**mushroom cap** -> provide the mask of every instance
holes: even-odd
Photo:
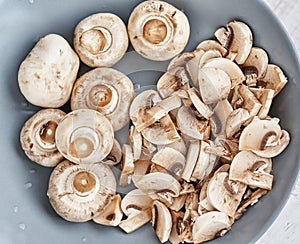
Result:
[[[166,2],[162,1],[153,0],[151,1],[145,1],[141,3],[132,11],[128,21],[128,34],[131,42],[135,50],[144,57],[149,59],[162,61],[171,59],[181,52],[182,52],[188,42],[190,31],[189,21],[183,12]]]
[[[74,110],[87,108],[95,110],[105,115],[110,121],[115,131],[119,130],[129,122],[129,116],[128,114],[130,105],[135,95],[135,93],[132,81],[124,74],[114,69],[102,67],[91,70],[83,75],[75,82],[71,98],[71,109]]]
[[[29,159],[41,165],[48,167],[53,167],[63,160],[63,156],[58,150],[55,143],[55,132],[57,127],[59,123],[65,116],[65,112],[58,109],[42,109],[36,113],[25,122],[20,133],[20,140],[22,148]]]
[[[125,25],[121,19],[117,15],[110,13],[98,13],[87,17],[79,22],[74,31],[74,47],[82,62],[91,67],[111,67],[120,60],[125,53],[127,49],[128,45],[128,39],[127,30]]]
[[[57,148],[64,157],[72,162],[80,164],[101,162],[111,151],[114,143],[114,135],[112,126],[106,117],[97,111],[89,109],[79,109],[67,114],[58,125],[55,136]]]
[[[37,106],[48,108],[57,108],[65,104],[69,100],[74,82],[76,79],[79,67],[79,58],[64,38],[56,34],[50,34],[41,38],[33,48],[21,64],[18,73],[18,82],[21,92],[30,103]]]
[[[103,211],[114,195],[116,190],[116,182],[114,174],[109,167],[101,163],[93,164],[81,164],[83,165],[74,164],[67,160],[65,160],[56,166],[50,176],[47,194],[51,204],[55,211],[63,218],[69,221],[76,222],[84,222],[89,220]]]

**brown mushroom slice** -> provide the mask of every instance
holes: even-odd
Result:
[[[200,93],[204,103],[207,104],[213,104],[227,98],[229,94],[231,86],[231,81],[229,76],[226,72],[221,69],[213,67],[204,67],[200,69],[199,68],[198,75],[199,87]]]
[[[103,163],[109,165],[115,165],[121,162],[122,156],[122,150],[120,145],[116,138],[114,141],[113,146],[111,151],[102,162]]]
[[[238,21],[232,21],[227,24],[227,30],[223,28],[218,29],[215,33],[216,38],[220,41],[221,44],[229,50],[230,55],[234,55],[235,56],[234,60],[239,64],[243,64],[249,55],[250,52],[252,47],[253,41],[252,33],[249,27],[249,26],[242,22]]]
[[[184,67],[187,62],[195,56],[194,52],[182,52],[175,56],[169,63],[167,69],[167,71],[172,70],[175,68],[180,67]]]
[[[201,42],[197,45],[196,49],[201,49],[205,51],[212,50],[217,50],[221,53],[223,57],[226,56],[227,52],[227,49],[223,47],[220,43],[214,40],[205,40]]]
[[[169,242],[173,244],[177,244],[181,243],[181,239],[179,237],[180,233],[179,232],[179,228],[178,228],[183,219],[184,213],[180,211],[172,211],[172,210],[170,211],[172,219],[172,223],[173,223],[169,238]]]
[[[274,64],[268,64],[267,70],[265,74],[262,78],[258,80],[258,86],[261,87],[274,90],[275,94],[273,95],[275,96],[281,91],[288,81],[281,68],[278,66]]]
[[[57,148],[64,157],[72,162],[82,164],[99,162],[109,155],[112,149],[114,142],[114,134],[112,126],[106,117],[97,111],[88,109],[79,109],[68,114],[61,120],[56,129],[55,138]]]
[[[119,130],[127,124],[130,119],[128,115],[130,105],[135,95],[133,84],[131,80],[124,74],[114,69],[102,67],[91,70],[83,75],[75,82],[71,99],[71,109],[74,110],[87,108],[95,110],[105,115],[111,123],[115,131]]]
[[[206,119],[202,120],[196,117],[193,113],[191,109],[185,106],[182,106],[178,111],[176,119],[177,124],[178,128],[183,134],[188,136],[189,137],[194,139],[201,140],[204,138],[204,134],[209,123]]]
[[[26,121],[23,126],[20,133],[20,140],[22,148],[29,159],[43,166],[49,167],[53,167],[63,160],[63,156],[58,150],[55,143],[55,132],[58,125],[60,121],[64,118],[65,114],[64,112],[58,109],[44,109],[37,112]]]
[[[251,186],[269,190],[273,189],[272,188],[273,176],[263,170],[271,163],[269,162],[272,159],[260,157],[250,151],[240,151],[234,158],[231,164],[229,175],[229,180],[237,181],[247,185],[251,185]]]
[[[157,89],[159,93],[162,98],[165,98],[171,95],[176,91],[180,89],[186,90],[190,88],[189,83],[189,79],[184,68],[182,67],[176,67],[170,70],[169,70],[163,74],[160,78],[157,83]]]
[[[133,152],[131,146],[127,144],[123,144],[122,147],[122,167],[120,176],[119,181],[119,185],[122,186],[126,186],[130,184],[131,180],[131,176],[133,173],[134,169],[134,165]]]
[[[174,149],[169,147],[166,147],[159,150],[159,151],[154,154],[151,160],[154,163],[163,167],[167,170],[173,174],[180,176],[185,166],[185,156],[181,153],[178,151]]]
[[[41,38],[20,65],[18,73],[18,82],[21,93],[23,94],[27,101],[34,105],[46,108],[57,108],[62,106],[69,100],[74,82],[76,79],[79,67],[79,58],[64,38],[56,34],[50,34]]]
[[[185,65],[187,71],[194,85],[197,86],[199,85],[198,80],[198,73],[200,61],[205,52],[204,51],[200,49],[197,49],[193,51],[194,55],[194,57],[187,61]]]
[[[189,21],[183,12],[166,2],[154,0],[140,3],[131,13],[128,22],[128,34],[131,42],[134,48],[139,54],[148,59],[161,61],[168,60],[174,57],[178,54],[183,51],[189,39],[190,31]]]
[[[187,197],[187,194],[184,194],[177,197],[175,197],[171,200],[173,200],[171,205],[169,206],[168,206],[170,210],[179,211],[183,208]]]
[[[123,215],[120,204],[121,204],[121,196],[118,194],[113,197],[111,201],[104,209],[100,214],[94,217],[93,216],[93,221],[98,224],[109,226],[117,226],[121,222]]]
[[[237,89],[240,96],[243,101],[242,105],[242,109],[243,108],[249,111],[250,116],[256,116],[260,110],[262,106],[262,105],[258,99],[256,97],[249,89],[248,87],[244,85],[240,85]]]
[[[249,88],[250,90],[256,97],[262,105],[257,115],[260,119],[262,119],[266,118],[270,110],[274,95],[274,90],[270,89],[260,88]]]
[[[226,73],[230,78],[231,82],[231,86],[232,88],[241,83],[245,80],[245,77],[242,71],[238,65],[226,58],[215,58],[210,60],[201,68],[213,68],[220,69]]]
[[[121,202],[121,208],[124,214],[130,218],[135,215],[136,215],[145,210],[152,207],[153,199],[151,198],[146,194],[142,191],[138,189],[134,189],[126,194],[123,198]]]
[[[157,236],[161,243],[164,243],[168,241],[171,232],[172,226],[172,218],[171,214],[169,210],[164,204],[157,200],[153,202],[152,209],[152,225],[155,231]]]
[[[248,186],[242,183],[229,180],[229,173],[225,172],[219,172],[214,174],[214,175],[210,180],[208,184],[207,191],[207,197],[212,206],[216,209],[222,212],[231,217],[234,217],[236,211],[240,203],[245,191]]]
[[[182,173],[181,177],[188,182],[189,182],[195,167],[195,165],[196,165],[200,150],[200,145],[199,141],[192,141],[189,145],[189,146],[186,159],[186,163]]]
[[[134,215],[131,217],[121,221],[119,225],[120,228],[128,234],[138,229],[147,223],[152,219],[152,208],[148,208],[135,215]]]
[[[47,194],[51,204],[55,211],[63,218],[69,221],[76,222],[84,222],[89,220],[101,213],[105,207],[109,204],[115,193],[116,189],[116,182],[114,174],[109,167],[101,163],[93,164],[74,164],[67,160],[65,160],[57,165],[50,176]]]
[[[198,217],[193,225],[192,231],[193,237],[193,242],[196,243],[201,243],[210,240],[212,240],[218,237],[225,235],[228,230],[230,229],[232,224],[229,218],[225,213],[217,211],[212,211],[207,213],[206,213]]]
[[[128,39],[127,30],[125,25],[121,19],[117,15],[110,13],[97,13],[87,17],[79,22],[76,27],[74,31],[74,47],[80,58],[82,62],[91,67],[111,67],[121,59],[125,53],[127,49],[128,45]]]
[[[199,68],[201,68],[210,60],[214,58],[222,58],[222,55],[220,51],[216,49],[212,49],[205,51],[205,52],[202,56],[199,63]]]

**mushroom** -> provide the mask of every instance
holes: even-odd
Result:
[[[168,60],[174,57],[178,54],[182,52],[188,42],[190,31],[189,21],[183,12],[166,2],[154,0],[152,1],[146,1],[141,3],[132,11],[128,21],[128,34],[131,42],[134,48],[139,54],[148,59],[161,61]]]
[[[230,78],[227,73],[222,70],[218,68],[210,67],[204,67],[200,69],[199,68],[198,75],[199,87],[200,93],[204,103],[207,104],[213,104],[227,98],[229,94],[231,86],[231,82]]]
[[[248,25],[242,22],[238,21],[232,21],[227,24],[227,30],[223,27],[219,28],[215,33],[216,38],[219,40],[222,45],[223,46],[229,50],[229,56],[234,56],[234,60],[239,64],[243,64],[246,60],[251,50],[253,41],[252,33]]]
[[[162,145],[157,145],[157,150],[159,150],[165,147],[171,148],[179,152],[184,155],[186,155],[187,151],[187,149],[185,141],[180,137],[180,139],[176,141],[169,144],[164,144],[166,145],[160,144]]]
[[[59,151],[64,157],[72,162],[82,164],[99,162],[109,155],[112,149],[114,142],[114,135],[112,126],[106,117],[97,111],[88,109],[80,109],[69,113],[61,120],[56,129],[55,137],[56,145]]]
[[[150,171],[152,163],[150,159],[148,160],[138,160],[134,162],[134,171],[132,176],[132,180],[135,185],[136,185],[136,182],[143,176],[149,173],[150,173]]]
[[[128,114],[130,105],[135,95],[133,84],[131,80],[124,74],[114,69],[102,67],[91,70],[83,75],[75,82],[71,99],[71,110],[84,109],[86,108],[95,110],[106,116],[111,123],[115,131],[119,130],[129,122],[129,118]]]
[[[223,57],[226,56],[227,52],[227,49],[221,45],[221,44],[214,40],[205,40],[201,42],[197,45],[196,49],[200,49],[205,51],[212,50],[217,50],[221,53]]]
[[[238,93],[242,100],[242,102],[241,107],[247,110],[248,111],[250,116],[256,116],[260,110],[262,106],[262,105],[260,102],[253,93],[249,90],[248,86],[243,85],[239,85],[236,89]]]
[[[174,197],[173,200],[172,204],[169,207],[170,210],[179,211],[183,208],[187,197],[187,194],[184,194],[180,195],[178,197]]]
[[[189,182],[195,167],[195,165],[196,165],[200,150],[200,145],[199,141],[192,141],[189,145],[189,146],[186,158],[186,163],[181,176],[185,181]]]
[[[53,167],[63,160],[63,156],[58,150],[55,143],[55,132],[59,122],[64,118],[65,114],[64,112],[58,109],[44,109],[39,111],[32,116],[26,121],[21,130],[20,135],[20,140],[22,148],[29,159],[41,165],[48,167]]]
[[[155,231],[157,236],[161,243],[164,243],[168,241],[171,232],[172,226],[172,218],[171,214],[169,210],[164,204],[157,200],[153,202],[152,209],[152,225]]]
[[[220,51],[216,49],[212,49],[205,51],[205,52],[202,56],[199,63],[199,68],[201,68],[210,60],[214,58],[222,58],[222,55]]]
[[[30,103],[37,106],[48,108],[57,108],[62,106],[69,100],[74,82],[76,79],[79,67],[79,58],[64,38],[56,34],[50,34],[41,38],[20,65],[18,73],[18,83],[21,92]]]
[[[230,169],[229,174],[229,179],[231,180],[240,182],[251,186],[260,188],[268,190],[272,189],[273,176],[270,174],[264,171],[271,163],[271,158],[264,158],[257,155],[250,151],[240,151],[233,159]]]
[[[116,191],[116,182],[114,174],[109,167],[101,163],[93,164],[74,164],[68,160],[64,160],[55,167],[50,176],[47,194],[52,206],[57,213],[59,215],[66,220],[74,222],[85,222],[100,214],[111,201]]]
[[[130,146],[131,146],[133,154],[133,161],[135,161],[139,160],[141,156],[142,150],[143,139],[141,133],[140,133],[134,128],[136,127],[132,125],[129,130],[129,138],[128,136]]]
[[[210,211],[212,212],[205,213],[197,218],[192,228],[193,240],[194,243],[200,243],[217,238],[218,237],[225,235],[227,232],[231,227],[232,223],[228,216],[225,213],[217,211]]]
[[[181,239],[178,237],[180,236],[179,229],[180,224],[183,220],[184,213],[180,211],[175,211],[171,210],[170,213],[171,213],[172,221],[173,224],[171,230],[169,237],[169,239],[170,243],[174,244],[178,244],[181,243]]]
[[[125,25],[121,19],[117,15],[110,13],[98,13],[87,17],[80,21],[77,25],[74,31],[74,47],[82,62],[91,67],[111,67],[121,59],[125,53],[127,49],[128,45],[128,39],[127,30]]]
[[[275,91],[271,89],[259,88],[249,88],[249,89],[255,96],[259,101],[261,103],[261,107],[257,115],[260,119],[262,119],[266,118],[271,107],[272,102],[274,95]]]
[[[140,158],[140,160],[150,160],[155,152],[157,151],[157,149],[156,145],[153,144],[143,137],[142,140],[143,141],[142,146],[142,150]]]
[[[206,52],[200,49],[197,49],[193,51],[194,55],[194,57],[187,61],[185,65],[187,71],[193,83],[196,87],[199,85],[198,80],[198,70],[200,65],[200,61],[205,53]]]
[[[104,209],[100,214],[94,217],[93,216],[93,221],[96,223],[103,225],[110,226],[117,226],[121,222],[123,215],[123,213],[120,206],[121,202],[121,196],[118,194],[113,197],[111,201]]]
[[[116,138],[114,141],[113,146],[111,151],[102,162],[105,164],[110,165],[115,165],[119,163],[121,161],[122,157],[122,150],[120,145]]]
[[[133,152],[131,146],[127,144],[123,144],[122,147],[122,166],[121,173],[119,179],[119,186],[126,186],[130,184],[131,180],[131,176],[133,173],[134,169],[134,165]]]
[[[257,84],[260,88],[261,87],[274,90],[275,94],[273,95],[275,96],[281,91],[288,81],[280,67],[274,64],[268,64],[267,70],[264,76],[260,79],[259,79]]]

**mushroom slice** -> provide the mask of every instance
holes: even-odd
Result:
[[[93,216],[93,221],[96,223],[103,225],[110,226],[117,226],[121,222],[123,215],[120,204],[121,204],[121,196],[118,194],[113,197],[111,201],[104,209],[100,214],[94,217]]]
[[[186,159],[186,163],[182,173],[182,179],[187,180],[185,181],[189,182],[195,167],[195,165],[196,165],[200,150],[200,145],[199,141],[192,141],[189,146]]]
[[[217,211],[212,211],[207,213],[206,213],[198,217],[197,218],[192,228],[193,240],[194,243],[200,243],[217,238],[218,237],[225,235],[228,230],[230,229],[232,224],[228,216],[224,213]]]
[[[172,223],[173,223],[169,238],[170,243],[174,244],[178,244],[181,243],[181,239],[179,237],[180,233],[179,232],[179,227],[181,222],[183,221],[184,213],[179,211],[172,211],[172,210],[170,211],[172,219]]]
[[[210,60],[214,58],[222,58],[222,55],[220,51],[216,49],[213,49],[209,50],[205,51],[205,52],[202,56],[199,63],[199,68],[201,68]]]
[[[189,80],[186,73],[185,69],[182,67],[176,67],[170,70],[169,70],[161,76],[157,83],[157,89],[161,97],[164,98],[168,97],[174,93],[176,91],[180,89],[186,90],[191,87],[189,85]]]
[[[152,219],[152,209],[150,208],[148,208],[135,215],[134,215],[131,217],[121,221],[119,225],[119,227],[127,233],[129,234],[130,233],[138,229],[147,223]]]
[[[37,106],[48,108],[57,108],[62,106],[69,100],[74,82],[76,79],[79,67],[79,58],[64,38],[56,34],[50,34],[41,38],[20,65],[18,73],[18,82],[21,92],[30,103]]]
[[[71,109],[74,110],[87,108],[95,110],[106,116],[112,124],[114,131],[119,130],[129,122],[129,118],[128,114],[130,105],[135,95],[133,84],[131,80],[124,74],[114,69],[102,67],[91,70],[83,75],[75,82],[71,99]]]
[[[190,31],[189,21],[183,12],[166,2],[154,0],[140,3],[131,13],[128,23],[128,34],[131,42],[134,48],[139,54],[148,59],[161,61],[168,60],[174,57],[178,54],[183,51],[189,39]]]
[[[148,160],[138,160],[134,162],[134,171],[132,176],[132,180],[134,184],[143,176],[149,173],[150,173],[152,163],[150,159]]]
[[[140,160],[150,160],[153,156],[153,154],[157,151],[157,147],[153,144],[143,137],[142,152],[140,158]]]
[[[248,186],[242,183],[229,180],[229,174],[226,172],[219,172],[214,174],[214,175],[210,180],[207,187],[207,197],[212,206],[216,209],[222,212],[231,217],[234,217],[236,211],[241,201],[243,195],[247,187]]]
[[[242,106],[245,109],[249,111],[250,116],[256,116],[261,108],[262,106],[262,105],[258,99],[256,97],[249,89],[248,87],[244,85],[240,85],[237,89],[240,96],[243,101]]]
[[[198,80],[198,72],[200,61],[205,52],[204,51],[200,49],[197,49],[193,51],[194,55],[194,57],[187,61],[185,66],[188,73],[194,85],[197,86],[199,85]]]
[[[133,152],[133,159],[134,161],[139,160],[142,152],[142,148],[143,140],[141,133],[138,132],[133,125],[132,125],[129,130],[129,142]]]
[[[195,56],[194,52],[182,52],[175,56],[169,63],[168,68],[167,66],[167,71],[173,70],[175,68],[180,67],[184,67],[187,62]]]
[[[267,68],[267,70],[265,74],[262,78],[258,80],[258,86],[261,87],[274,90],[275,94],[273,95],[275,96],[281,91],[288,81],[280,67],[274,64],[269,64]]]
[[[58,125],[60,121],[64,118],[65,114],[64,112],[58,109],[43,109],[36,113],[25,122],[20,133],[20,140],[22,148],[29,159],[41,165],[48,167],[53,167],[63,160],[63,156],[58,150],[55,143],[55,132]]]
[[[133,154],[131,146],[127,144],[123,144],[122,149],[122,168],[119,180],[119,185],[122,186],[127,186],[131,181],[131,175],[133,174],[134,168]]]
[[[180,176],[185,166],[185,156],[178,151],[172,148],[166,147],[161,149],[152,156],[154,157],[150,160],[154,163],[163,167],[173,174],[178,175]]]
[[[261,104],[262,105],[257,115],[258,115],[259,118],[262,119],[266,118],[271,107],[272,102],[274,95],[274,90],[270,89],[260,88],[249,88],[252,93],[254,94]]]
[[[231,82],[231,86],[232,88],[241,83],[245,80],[245,77],[242,71],[238,65],[226,58],[212,58],[214,59],[210,59],[202,68],[213,68],[220,69],[226,73],[230,78]]]
[[[181,207],[184,207],[187,196],[187,194],[184,194],[177,197],[175,197],[171,200],[173,200],[172,204],[169,207],[169,209],[176,211],[181,211],[179,210],[183,208]]]
[[[169,144],[164,145],[160,144],[162,145],[157,145],[157,150],[159,150],[165,147],[171,148],[176,150],[181,153],[181,154],[186,155],[187,151],[187,148],[185,143],[183,139],[180,136],[180,139],[176,141]]]
[[[220,101],[227,98],[229,94],[231,86],[231,82],[230,78],[226,72],[221,69],[212,67],[204,67],[200,69],[199,68],[198,75],[199,87],[200,93],[204,103],[207,104],[212,104]]]
[[[152,209],[152,225],[155,231],[157,236],[161,243],[164,243],[168,241],[171,232],[172,226],[172,217],[170,212],[166,206],[162,203],[161,202],[157,200],[153,202]]]
[[[120,145],[116,138],[114,141],[113,146],[111,151],[102,162],[105,164],[110,165],[115,165],[119,163],[121,163],[120,162],[122,158],[122,150]]]
[[[145,210],[152,207],[153,199],[151,198],[146,194],[142,191],[138,189],[134,189],[126,194],[122,200],[121,203],[121,208],[124,214],[130,218],[135,215],[136,215]]]
[[[169,193],[170,197],[175,197],[179,196],[181,186],[180,184],[174,177],[167,173],[157,172],[153,172],[155,173],[150,173],[143,176],[137,181],[135,183],[136,187],[138,188],[149,195],[157,193],[165,193],[163,192]]]
[[[198,118],[193,114],[191,109],[185,106],[182,106],[178,111],[176,119],[178,128],[182,133],[194,139],[201,140],[204,138],[204,134],[208,125],[208,121],[204,119],[202,120]]]
[[[271,159],[258,156],[250,151],[240,151],[234,158],[231,164],[229,175],[229,180],[237,181],[251,186],[260,188],[268,190],[272,189],[273,176],[263,170],[270,164]]]
[[[218,29],[215,33],[216,38],[221,42],[221,44],[229,50],[229,53],[233,54],[235,57],[235,61],[239,64],[243,64],[246,60],[249,55],[250,52],[252,47],[253,41],[252,33],[249,27],[249,26],[242,22],[238,21],[232,21],[227,24],[227,30],[223,28]]]
[[[74,47],[80,58],[82,62],[91,67],[111,67],[121,59],[125,53],[127,49],[128,45],[128,37],[126,27],[122,20],[116,15],[111,13],[110,13],[98,13],[87,17],[79,22],[75,29],[74,34]]]
[[[76,222],[83,222],[91,219],[101,213],[110,202],[114,195],[116,190],[116,182],[114,174],[109,167],[101,163],[93,164],[74,164],[67,160],[65,160],[56,166],[50,176],[47,194],[51,204],[55,211],[63,218],[69,221]]]
[[[197,49],[201,49],[205,51],[212,50],[217,50],[221,53],[223,57],[226,56],[227,52],[227,49],[221,45],[221,44],[214,40],[205,40],[198,44],[199,45],[195,48]]]
[[[79,109],[81,110],[76,110],[68,114],[61,120],[56,129],[55,138],[57,148],[64,157],[72,162],[82,164],[99,162],[109,155],[112,149],[114,142],[114,135],[112,126],[106,117],[97,111],[88,109]]]

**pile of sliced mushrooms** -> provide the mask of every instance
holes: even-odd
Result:
[[[268,115],[272,102],[288,81],[280,67],[269,63],[268,55],[264,49],[254,46],[251,28],[241,21],[231,21],[227,25],[216,30],[214,40],[203,40],[192,52],[183,52],[189,38],[190,30],[188,19],[183,12],[163,1],[152,0],[142,2],[132,11],[127,28],[118,16],[108,13],[98,13],[84,19],[76,26],[74,36],[74,51],[64,38],[56,34],[49,34],[40,39],[19,67],[18,79],[21,92],[30,103],[43,108],[25,122],[20,134],[22,148],[31,160],[46,167],[55,167],[50,176],[47,195],[55,211],[64,219],[75,222],[93,221],[101,225],[118,226],[127,233],[131,233],[150,221],[160,242],[182,243],[186,242],[201,243],[224,235],[249,207],[255,203],[272,188],[273,181],[272,168],[272,158],[280,154],[288,145],[290,140],[289,133],[281,128],[279,119]],[[146,90],[136,95],[132,81],[126,75],[111,67],[123,57],[130,42],[137,52],[144,57],[153,60],[170,60],[168,69],[157,82],[157,89]],[[113,133],[128,125],[128,143],[120,145]],[[116,193],[117,185],[124,186],[134,184],[136,188],[124,195]],[[80,62],[90,66],[91,70],[77,78]],[[120,165],[120,175],[116,178],[111,168]],[[61,106],[70,102],[71,111],[62,111]]]

